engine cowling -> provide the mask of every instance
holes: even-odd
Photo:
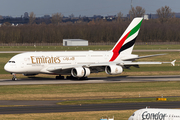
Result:
[[[73,68],[71,71],[71,75],[74,77],[88,77],[86,76],[90,75],[90,69],[89,68],[77,67],[78,68]]]
[[[123,72],[123,68],[121,66],[113,65],[109,65],[111,66],[106,66],[105,68],[105,72],[110,75],[122,74],[121,73]]]

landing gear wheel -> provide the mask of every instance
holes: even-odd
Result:
[[[79,78],[71,76],[67,76],[66,79],[73,80],[88,80],[88,77],[83,77]]]
[[[81,78],[79,79],[81,80],[88,80],[88,77],[83,77]]]
[[[56,79],[64,79],[64,76],[58,75],[60,76],[56,76]]]
[[[12,81],[15,81],[19,79],[16,78],[16,74],[14,73],[12,73],[13,76]]]
[[[12,81],[14,81],[18,80],[15,76],[14,78],[13,76]]]
[[[72,76],[66,76],[66,80],[67,79],[73,80],[78,79]]]

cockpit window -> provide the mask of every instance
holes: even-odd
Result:
[[[132,116],[135,116],[135,113],[133,113]]]
[[[8,61],[8,63],[15,63],[15,61]]]

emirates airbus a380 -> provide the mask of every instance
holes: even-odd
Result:
[[[164,62],[132,62],[137,59],[155,56],[161,55],[163,54],[160,54],[144,56],[139,57],[138,55],[131,54],[135,43],[135,41],[139,32],[140,28],[143,18],[134,18],[133,20],[123,34],[115,45],[112,50],[108,51],[73,51],[67,52],[68,51],[47,52],[27,52],[15,55],[15,56],[10,59],[4,67],[5,70],[13,75],[12,81],[13,80],[17,80],[16,76],[14,75],[19,74],[23,74],[27,76],[32,75],[42,74],[46,74],[59,75],[55,77],[57,78],[55,79],[62,79],[65,77],[60,75],[69,75],[71,79],[72,78],[85,78],[92,73],[95,73],[104,71],[108,74],[113,75],[122,73],[124,69],[128,68],[132,66],[137,67],[141,64],[161,64]],[[173,65],[175,61],[173,61],[172,63]]]

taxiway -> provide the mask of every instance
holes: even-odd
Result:
[[[53,78],[47,78],[35,77],[20,79],[16,81],[12,81],[11,79],[0,79],[0,85],[30,85],[47,84],[85,84],[102,83],[112,83],[129,82],[149,82],[166,81],[180,81],[180,75],[167,75],[165,76],[124,76],[108,77],[90,78],[87,80],[57,80]]]
[[[122,103],[104,104],[100,104],[80,105],[56,105],[55,103],[59,101],[47,101],[47,103],[49,104],[45,105],[45,103],[46,101],[43,101],[43,105],[41,104],[34,106],[9,107],[0,107],[0,114],[14,114],[31,113],[44,113],[61,112],[73,112],[90,111],[99,111],[116,110],[134,110],[144,108],[148,106],[148,107],[155,108],[180,108],[180,102],[152,102],[134,103]],[[10,103],[13,101],[6,101]],[[25,101],[21,101],[22,104]],[[31,101],[27,101],[30,103],[31,103]],[[0,101],[1,104],[3,102],[1,101]],[[39,103],[42,102],[42,101],[39,101]],[[36,102],[38,102],[37,100]]]

